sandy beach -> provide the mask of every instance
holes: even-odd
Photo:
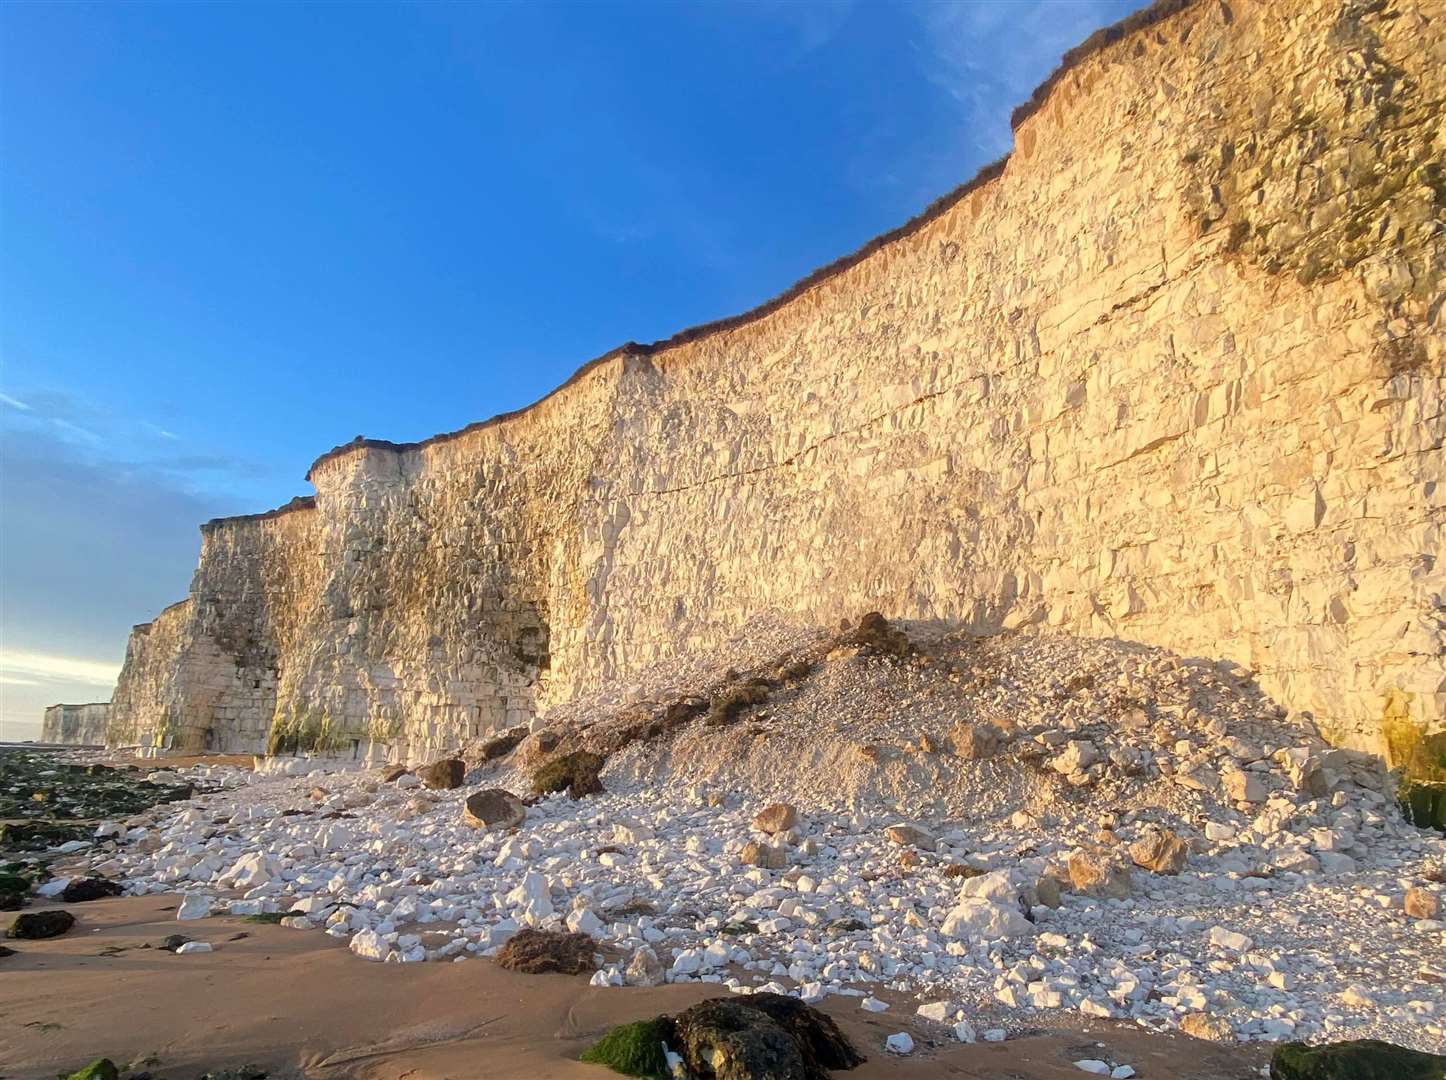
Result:
[[[255,1064],[280,1077],[434,1080],[579,1080],[616,1075],[576,1061],[576,1056],[611,1025],[679,1009],[719,993],[719,987],[697,984],[622,989],[589,987],[586,976],[522,975],[501,970],[487,958],[460,964],[366,965],[351,955],[344,944],[322,935],[225,917],[176,923],[177,895],[120,898],[67,906],[80,920],[70,934],[49,941],[15,942],[17,954],[0,960],[0,1056],[7,1080],[50,1080],[101,1055],[164,1078],[191,1078],[209,1069]],[[1268,1057],[1267,1047],[1220,1047],[1181,1035],[1151,1035],[1126,1024],[1104,1023],[964,1046],[899,1014],[867,1015],[846,999],[828,999],[823,1005],[870,1061],[845,1075],[862,1080],[890,1077],[1069,1080],[1083,1075],[1072,1062],[1104,1053],[1132,1064],[1140,1077],[1180,1080],[1246,1080]],[[178,956],[156,946],[180,927],[188,936],[214,944],[212,953]],[[908,1060],[887,1056],[877,1048],[889,1032],[911,1030],[919,1047]]]

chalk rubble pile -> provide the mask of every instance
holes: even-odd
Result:
[[[1068,1012],[1224,1041],[1376,1037],[1437,1052],[1446,1044],[1445,838],[1403,822],[1388,779],[1369,759],[1327,748],[1304,718],[1283,715],[1238,668],[1189,661],[1139,646],[1039,635],[985,641],[940,637],[907,656],[839,646],[836,637],[766,625],[716,655],[551,715],[451,788],[454,765],[427,771],[448,781],[423,787],[412,773],[337,771],[294,765],[227,777],[221,790],[102,827],[72,872],[120,879],[131,893],[183,892],[180,918],[286,912],[285,923],[343,939],[360,959],[400,963],[489,957],[523,927],[590,936],[599,987],[701,981],[742,993],[773,990],[814,1002],[835,994],[937,1026],[940,1036],[971,1041]],[[526,777],[557,754],[607,741],[626,718],[721,684],[735,685],[783,652],[798,673],[717,724],[702,713],[671,731],[629,739],[607,751],[599,795],[530,797]]]

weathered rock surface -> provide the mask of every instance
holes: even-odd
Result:
[[[770,834],[782,833],[793,827],[797,820],[797,810],[789,803],[775,803],[766,807],[755,816],[752,822],[753,829]]]
[[[1189,851],[1188,844],[1168,829],[1155,829],[1129,847],[1129,854],[1135,865],[1159,874],[1177,874],[1184,868]]]
[[[604,356],[535,407],[416,445],[360,441],[323,456],[308,473],[316,493],[271,513],[208,522],[191,596],[134,631],[110,713],[111,741],[259,752],[271,742],[351,757],[386,751],[419,761],[485,733],[528,723],[540,708],[725,635],[759,610],[779,608],[817,625],[875,606],[901,618],[952,620],[986,632],[1038,625],[1240,661],[1287,707],[1314,711],[1339,743],[1406,756],[1427,724],[1441,724],[1446,657],[1431,565],[1443,547],[1440,376],[1446,357],[1438,323],[1443,261],[1437,120],[1446,82],[1434,5],[1413,0],[1302,0],[1276,4],[1193,4],[1089,54],[1016,127],[1011,158],[897,236],[753,318]]]
[[[504,789],[486,789],[468,796],[464,804],[463,817],[466,824],[475,828],[491,828],[508,829],[519,825],[526,819],[526,806],[515,796]]]

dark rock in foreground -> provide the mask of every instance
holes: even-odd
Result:
[[[13,921],[6,936],[13,939],[42,939],[60,936],[72,928],[76,921],[73,915],[63,909],[22,913]]]
[[[709,999],[679,1014],[674,1021],[679,1050],[689,1069],[699,1076],[712,1076],[719,1080],[827,1080],[829,1069],[851,1069],[864,1061],[830,1017],[793,997],[761,992],[746,997]]]
[[[1281,1045],[1275,1051],[1270,1064],[1270,1080],[1446,1080],[1446,1056],[1412,1050],[1381,1041],[1368,1039],[1313,1046],[1298,1042]]]
[[[70,903],[88,902],[107,897],[121,896],[124,890],[120,883],[99,878],[82,878],[71,880],[60,894],[60,900]]]
[[[496,955],[496,963],[505,969],[530,974],[550,973],[577,974],[597,970],[597,964],[594,958],[595,941],[585,934],[545,931],[526,928],[518,932],[501,947]]]

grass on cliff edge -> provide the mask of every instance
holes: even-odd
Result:
[[[673,1025],[669,1017],[662,1017],[616,1026],[580,1055],[580,1061],[605,1066],[623,1075],[648,1080],[669,1080],[670,1075],[662,1046],[673,1034]]]

